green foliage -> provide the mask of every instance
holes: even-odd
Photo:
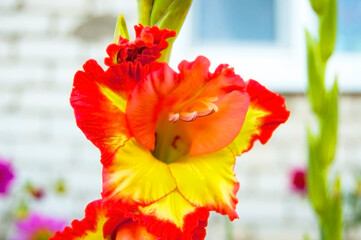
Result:
[[[323,104],[325,92],[324,80],[325,66],[321,60],[320,62],[320,57],[318,45],[314,40],[308,31],[306,30],[307,53],[308,71],[308,93],[313,111],[317,114],[320,114]]]
[[[340,240],[342,236],[342,207],[341,184],[338,176],[332,188],[328,187],[328,170],[336,155],[338,124],[338,100],[339,92],[336,78],[331,89],[327,90],[325,84],[325,77],[327,62],[333,52],[336,38],[336,23],[337,25],[336,12],[337,0],[310,0],[313,8],[318,15],[320,24],[319,29],[319,40],[313,38],[307,30],[306,32],[308,71],[308,95],[312,109],[318,121],[318,129],[315,133],[308,129],[308,149],[309,157],[307,182],[310,202],[318,217],[320,228],[321,240]]]
[[[129,39],[129,36],[125,20],[123,15],[121,14],[120,14],[117,21],[114,33],[114,42],[117,43],[118,43],[119,39],[119,36]]]
[[[342,201],[341,186],[340,179],[341,178],[337,177],[330,195],[329,196],[327,204],[327,210],[323,216],[322,217],[322,224],[324,225],[323,230],[324,228],[325,239],[330,240],[338,240],[342,238],[342,226],[343,228],[342,219]]]
[[[332,162],[335,157],[336,153],[338,129],[338,103],[339,89],[338,91],[337,77],[334,82],[333,86],[330,91],[326,93],[324,104],[321,113],[320,118],[320,122],[321,128],[320,135],[319,148],[322,155],[321,158],[323,161],[324,167],[327,168]]]
[[[320,157],[320,152],[318,151],[319,141],[317,137],[313,135],[309,129],[308,132],[308,146],[309,150],[308,151],[309,157],[307,177],[307,182],[308,192],[309,198],[313,207],[319,216],[325,212],[325,208],[327,200],[327,193],[326,172],[323,167],[321,162],[319,161]]]
[[[327,9],[324,14],[320,17],[320,27],[319,31],[320,37],[320,46],[321,56],[323,61],[326,62],[327,60],[332,54],[333,53],[336,39],[337,13],[337,0],[328,0]]]

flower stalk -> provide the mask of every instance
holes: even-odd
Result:
[[[312,206],[318,217],[320,228],[321,240],[340,240],[342,236],[342,212],[341,183],[338,175],[332,184],[328,183],[329,175],[329,168],[335,158],[337,142],[338,122],[338,92],[337,76],[331,88],[327,89],[325,83],[325,77],[328,60],[333,53],[336,39],[337,7],[337,0],[310,0],[312,8],[316,12],[319,22],[319,35],[316,39],[306,30],[308,72],[308,97],[313,113],[317,120],[317,131],[313,131],[309,128],[307,129],[308,141],[308,172],[307,176],[309,199]]]

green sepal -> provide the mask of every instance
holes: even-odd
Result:
[[[307,53],[308,73],[308,95],[310,99],[312,109],[318,116],[320,113],[322,108],[325,95],[324,78],[325,66],[320,59],[319,50],[317,44],[308,31],[306,30]]]
[[[129,36],[125,20],[123,15],[121,14],[120,14],[117,20],[117,21],[114,33],[114,42],[117,43],[118,43],[120,35],[123,38],[129,39]]]
[[[318,149],[319,140],[318,137],[313,134],[309,128],[307,132],[308,140],[308,151],[309,156],[307,178],[307,185],[309,198],[312,205],[319,217],[324,214],[327,200],[326,196],[327,192],[326,173],[327,172],[323,167],[323,166]]]
[[[310,0],[311,4],[312,7],[315,12],[319,15],[321,15],[324,11],[327,6],[329,0]]]
[[[161,29],[165,28],[167,29],[174,30],[178,34],[182,26],[186,16],[192,3],[192,0],[155,0],[154,3],[152,12],[151,17],[151,24],[157,25]],[[170,46],[162,52],[162,57],[158,61],[168,62],[169,60],[171,50],[175,37],[167,40]]]
[[[138,14],[138,22],[144,26],[148,26],[151,25],[150,22],[151,14],[153,6],[153,0],[137,0]]]
[[[320,37],[320,41],[319,43],[321,55],[323,62],[326,62],[327,60],[332,54],[334,50],[336,40],[337,20],[337,0],[328,0],[328,4],[327,8],[325,12],[321,17],[320,15],[320,26],[319,31]]]
[[[320,144],[319,148],[322,155],[321,157],[325,166],[328,167],[333,161],[335,157],[336,153],[337,142],[338,130],[338,100],[339,92],[337,80],[337,76],[330,91],[326,95],[326,99],[325,99],[320,118],[321,131],[320,132]]]

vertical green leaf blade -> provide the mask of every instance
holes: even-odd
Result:
[[[328,5],[325,12],[320,18],[320,40],[319,47],[320,45],[321,56],[323,61],[326,62],[327,60],[332,54],[333,53],[336,39],[337,11],[337,0],[328,0]]]
[[[338,130],[338,99],[339,93],[337,81],[337,76],[333,85],[333,86],[329,92],[327,92],[326,98],[324,102],[324,105],[322,109],[321,117],[322,121],[320,121],[321,125],[320,140],[321,143],[320,148],[321,156],[324,163],[324,167],[327,168],[333,161],[335,157],[336,153],[337,142]]]
[[[332,189],[332,192],[330,197],[328,201],[328,207],[326,217],[324,224],[324,228],[326,236],[328,240],[341,240],[342,238],[342,230],[343,226],[342,213],[342,201],[341,186],[341,182],[339,177],[337,177],[337,178]]]
[[[327,200],[326,196],[327,192],[326,177],[326,172],[322,167],[322,163],[320,158],[318,149],[319,141],[311,132],[312,131],[308,130],[308,139],[309,157],[307,177],[307,185],[309,198],[312,205],[314,209],[320,218],[324,214]]]

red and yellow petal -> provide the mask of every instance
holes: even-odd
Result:
[[[135,214],[136,208],[135,206],[125,205],[120,202],[106,202],[103,200],[97,200],[89,203],[85,211],[85,218],[80,221],[75,219],[72,223],[70,227],[66,227],[62,232],[58,232],[50,240],[120,240],[118,239],[138,240],[142,239],[147,240],[154,240],[159,238],[147,231],[145,225],[140,223],[140,217]]]
[[[180,160],[169,165],[172,174],[176,180],[178,190],[192,205],[200,207],[206,207],[207,209],[216,211],[222,214],[227,214],[231,220],[238,218],[235,208],[238,201],[236,195],[239,188],[239,184],[235,177],[233,170],[235,162],[235,155],[227,148],[225,148],[212,154],[193,156],[186,156],[180,159]]]
[[[145,147],[153,151],[156,143],[156,139],[162,138],[164,134],[173,134],[162,131],[167,122],[173,122],[176,129],[182,129],[183,135],[172,137],[188,142],[190,155],[197,155],[215,152],[230,144],[240,131],[249,105],[249,99],[245,89],[243,80],[225,65],[219,66],[214,74],[208,73],[209,61],[204,57],[199,57],[193,62],[183,61],[179,66],[179,75],[166,65],[153,72],[136,86],[129,99],[127,107],[127,118],[130,130],[136,139]]]
[[[163,67],[157,71],[153,71],[149,76],[138,84],[130,96],[127,107],[127,119],[130,130],[134,137],[144,146],[150,150],[154,150],[155,140],[155,131],[157,123],[162,113],[167,108],[163,104],[163,99],[176,87],[175,83],[178,78],[177,74],[167,65],[163,65]],[[174,101],[177,99],[174,96]]]
[[[74,87],[72,91],[70,101],[75,113],[76,122],[78,126],[89,140],[102,151],[112,152],[124,143],[130,136],[127,126],[125,116],[125,112],[126,100],[111,89],[106,86],[104,78],[104,72],[95,60],[89,60],[84,65],[84,72],[80,71],[77,72],[74,78]]]
[[[281,124],[287,121],[290,113],[286,108],[284,98],[280,95],[270,91],[254,80],[250,80],[247,84],[247,92],[250,97],[250,106],[244,123],[240,132],[233,142],[229,146],[232,150],[238,156],[251,149],[255,141],[258,140],[264,145],[270,138],[274,130]]]
[[[138,82],[145,78],[149,71],[156,69],[157,64],[152,64],[153,67],[147,66],[143,66],[138,63],[127,62],[108,68],[101,80],[103,81],[99,85],[110,90],[119,96],[127,100],[128,96],[133,90]],[[126,102],[122,109],[125,113]]]
[[[129,221],[125,223],[117,230],[114,240],[154,240],[159,239],[158,237],[154,235],[149,233],[144,226],[140,226],[139,223],[133,221]]]
[[[67,227],[61,232],[57,232],[54,237],[50,238],[50,240],[110,240],[110,236],[104,236],[103,227],[107,220],[108,220],[106,207],[102,204],[102,200],[96,200],[91,203],[86,207],[85,214],[85,218],[80,221],[79,220],[75,220],[71,223],[71,227]]]
[[[205,238],[205,229],[209,215],[208,209],[195,207],[191,204],[176,190],[166,196],[151,205],[139,208],[141,215],[141,217],[148,231],[158,236],[163,240],[200,240]]]
[[[127,141],[123,147],[118,149],[113,155],[106,159],[102,159],[104,168],[103,169],[103,197],[107,199],[118,200],[132,204],[133,203],[138,203],[143,205],[151,203],[163,197],[174,190],[176,188],[176,184],[167,165],[153,157],[150,151],[141,145],[133,138]]]
[[[235,91],[223,96],[215,103],[218,107],[218,112],[209,115],[205,117],[200,117],[193,121],[189,122],[179,121],[179,126],[190,139],[191,137],[189,154],[192,156],[206,154],[220,150],[226,146],[237,136],[242,125],[245,119],[246,113],[248,109],[249,99],[248,95],[245,93]]]

